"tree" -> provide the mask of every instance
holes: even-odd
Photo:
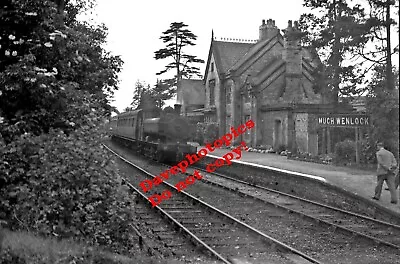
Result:
[[[134,108],[132,109],[137,109],[139,106],[143,97],[144,93],[150,93],[150,85],[146,85],[146,84],[144,81],[143,83],[139,80],[137,80],[135,84],[134,92],[131,104],[130,105]]]
[[[385,65],[386,79],[386,85],[384,87],[388,90],[394,90],[394,77],[393,73],[392,56],[399,53],[399,44],[392,48],[391,38],[393,25],[399,24],[392,17],[391,7],[395,7],[395,1],[387,0],[369,0],[369,17],[366,23],[370,32],[368,49],[358,49],[358,55],[364,60],[362,61],[370,64],[369,68],[379,67],[376,64]]]
[[[370,116],[373,124],[368,134],[369,141],[367,145],[367,152],[369,155],[370,159],[374,160],[375,146],[376,142],[380,141],[385,143],[395,155],[399,159],[399,89],[389,90],[385,89],[387,83],[386,74],[387,74],[385,65],[377,64],[374,69],[374,74],[371,82],[368,86],[369,90],[368,89],[367,105],[366,103],[367,112]],[[394,83],[397,88],[399,85],[399,73],[396,69],[394,76]]]
[[[173,97],[173,94],[170,89],[171,85],[170,81],[166,80],[157,80],[157,82],[155,86],[151,89],[151,94],[156,101],[157,107],[158,107],[162,108],[164,105],[165,104],[164,101],[169,99]]]
[[[61,128],[66,131],[74,130],[86,121],[87,107],[91,105],[96,108],[98,113],[110,114],[111,108],[108,101],[117,87],[118,82],[117,75],[120,70],[122,62],[118,56],[113,56],[102,48],[106,37],[106,28],[102,26],[94,26],[76,20],[78,7],[71,4],[65,5],[65,27],[58,27],[55,19],[59,14],[57,8],[51,1],[39,0],[34,2],[27,0],[1,1],[2,14],[0,18],[1,29],[0,50],[0,115],[5,119],[0,128],[0,132],[8,143],[14,137],[29,131],[38,135],[43,132],[47,132],[52,128]],[[68,10],[75,10],[71,14]]]
[[[303,31],[309,33],[303,38],[303,42],[312,48],[316,49],[325,64],[324,75],[325,84],[332,95],[332,102],[337,105],[339,94],[350,95],[359,93],[359,85],[362,81],[362,70],[356,62],[352,63],[350,60],[353,55],[355,49],[364,46],[367,40],[365,36],[367,32],[365,25],[365,16],[363,8],[359,5],[349,6],[345,0],[318,1],[310,0],[305,0],[304,5],[322,14],[320,17],[313,14],[303,14],[300,19],[300,27]]]
[[[187,25],[182,22],[175,22],[170,24],[170,28],[161,34],[163,34],[160,38],[167,46],[155,52],[155,60],[171,58],[173,61],[168,64],[165,69],[157,73],[158,76],[165,73],[172,69],[176,71],[174,78],[165,81],[165,83],[169,83],[169,94],[175,94],[177,83],[184,77],[189,78],[195,75],[201,77],[200,70],[198,67],[192,66],[193,63],[204,63],[204,60],[196,58],[195,56],[184,53],[183,49],[188,46],[195,46],[194,42],[198,37],[189,30],[185,28],[189,26]]]
[[[120,190],[120,178],[109,154],[102,146],[102,124],[112,109],[108,103],[109,97],[118,85],[117,74],[120,69],[122,62],[118,56],[113,56],[102,48],[106,35],[106,28],[81,22],[75,18],[91,0],[55,1],[59,6],[48,0],[5,0],[0,2],[0,169],[0,219],[13,228],[27,228],[32,231],[50,236],[83,238],[94,244],[114,245],[116,249],[129,245],[130,237],[127,233],[121,234],[121,230],[129,228],[130,216],[127,212],[132,210],[130,202]],[[61,25],[56,20],[60,15],[63,19]]]
[[[144,82],[139,81],[138,79],[135,85],[134,93],[131,105],[134,109],[139,108],[144,99],[148,101],[151,99],[157,107],[161,108],[165,105],[164,101],[169,99],[173,97],[170,88],[170,80],[157,80],[157,83],[152,87]]]

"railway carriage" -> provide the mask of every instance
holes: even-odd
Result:
[[[123,113],[117,116],[116,126],[110,130],[113,138],[123,142],[124,144],[146,156],[162,162],[163,161],[178,162],[184,158],[187,154],[192,154],[197,152],[197,148],[186,143],[191,134],[190,126],[186,119],[176,114],[170,113],[160,113],[158,117],[146,118],[146,112],[141,109]]]

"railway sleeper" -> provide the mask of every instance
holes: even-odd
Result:
[[[164,202],[163,200],[163,206],[176,205],[185,205],[189,208],[190,206],[187,201],[178,201],[174,200],[170,201],[169,200],[165,200]]]
[[[190,209],[190,207],[186,206],[178,206],[180,205],[172,206],[165,206],[165,204],[163,204],[162,209],[169,211],[171,210],[169,209],[173,209],[176,210],[176,209],[180,210],[185,209],[187,211],[191,210]]]
[[[191,226],[190,231],[194,232],[199,233],[210,231],[210,232],[213,231],[223,232],[224,231],[231,231],[232,229],[228,227],[222,226],[214,226],[212,227],[203,228],[201,227],[192,227]]]
[[[189,211],[185,210],[168,210],[168,214],[169,213],[175,214],[173,213],[180,214],[185,214],[189,212],[190,213],[204,213],[203,211],[199,210],[193,210]]]
[[[165,241],[164,246],[169,247],[181,247],[187,244],[179,241],[173,240],[170,241],[166,242]]]
[[[217,220],[213,220],[211,221],[203,218],[189,219],[184,219],[186,218],[181,219],[178,217],[177,216],[178,221],[182,223],[183,224],[192,224],[196,226],[197,225],[203,225],[205,224],[206,226],[217,225],[224,225],[225,223],[223,219]]]
[[[175,218],[184,219],[190,219],[197,218],[201,219],[205,217],[204,216],[202,212],[201,214],[196,215],[192,214],[188,215],[190,214],[186,214],[180,215],[182,214],[177,214],[173,217]]]
[[[162,219],[156,219],[152,218],[143,222],[147,225],[158,225],[162,223]]]
[[[158,233],[157,236],[158,239],[163,240],[169,239],[172,240],[176,240],[176,232],[166,232],[164,233]]]
[[[249,249],[251,246],[251,250],[268,254],[276,250],[274,248],[266,246],[265,245],[264,247],[262,243],[253,241],[255,242],[239,244],[225,244],[221,243],[217,244],[210,244],[210,246],[221,254],[231,255],[241,255],[241,256],[250,254],[249,253]]]
[[[204,242],[212,247],[219,246],[236,246],[243,245],[247,246],[259,244],[259,242],[255,241],[252,239],[247,239],[239,238],[242,240],[232,240],[232,238],[228,237],[225,238],[227,239],[221,239],[223,238],[216,240],[212,240],[204,239]]]
[[[154,216],[147,214],[136,214],[138,218],[143,219],[141,220],[152,219],[154,218]]]
[[[204,237],[204,239],[215,238],[226,238],[226,232],[218,232],[220,233],[213,232],[209,232],[207,233],[203,233],[198,235],[198,237],[203,239]],[[235,232],[234,234],[231,235],[235,236]]]
[[[165,228],[166,227],[159,226],[157,226],[151,229],[154,233],[163,232],[173,232],[171,231],[170,230]]]
[[[354,230],[352,229],[362,229],[364,230],[360,232],[364,232],[365,229],[369,227],[366,225],[359,224],[353,223],[355,224],[350,223],[348,224],[342,224],[339,226],[347,228]]]

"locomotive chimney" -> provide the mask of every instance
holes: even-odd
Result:
[[[180,104],[174,104],[174,108],[177,115],[180,115],[181,113],[181,109],[182,105]]]

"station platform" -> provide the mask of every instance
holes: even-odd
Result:
[[[288,159],[286,156],[270,153],[265,153],[247,152],[242,152],[242,156],[238,162],[244,162],[281,169],[293,172],[302,173],[302,176],[308,176],[318,180],[318,179],[323,180],[329,183],[368,199],[395,212],[400,213],[400,202],[396,205],[390,203],[390,192],[385,190],[386,184],[384,183],[381,197],[379,201],[371,199],[374,194],[377,178],[374,170],[364,170],[338,166],[321,164],[309,162]],[[230,149],[214,149],[216,150],[209,154],[210,157],[215,156],[221,157],[230,151]],[[204,147],[200,146],[196,148],[199,150]],[[397,194],[399,199],[399,191]]]

